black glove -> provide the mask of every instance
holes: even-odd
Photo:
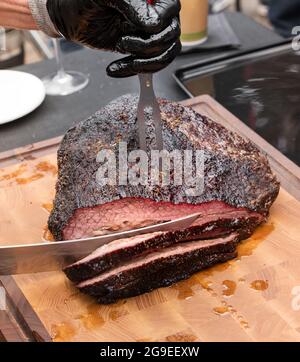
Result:
[[[143,72],[154,72],[162,69],[172,62],[181,49],[179,20],[180,0],[47,0],[47,7],[50,18],[57,29],[66,39],[89,46],[93,48],[111,50],[131,55],[113,63],[108,66],[107,73],[113,77],[127,77]]]

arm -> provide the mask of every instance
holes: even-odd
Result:
[[[38,28],[33,18],[29,7],[28,0],[0,0],[0,26],[9,28],[26,29],[34,30],[38,29]]]

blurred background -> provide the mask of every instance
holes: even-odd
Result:
[[[40,32],[34,31],[30,31],[6,30],[6,43],[7,51],[3,52],[0,52],[0,69],[7,69],[15,66],[37,62],[54,56],[53,51],[53,44],[45,35]],[[268,10],[269,0],[210,0],[210,10],[212,13],[216,13],[224,11],[239,11],[251,17],[261,24],[271,28],[272,26],[268,18]],[[62,51],[65,52],[75,51],[80,48],[76,45],[61,41]]]
[[[155,78],[156,95],[177,101],[206,94],[211,96],[258,134],[290,159],[300,165],[300,109],[299,82],[300,70],[299,60],[300,52],[290,49],[292,30],[296,25],[300,25],[300,0],[181,0],[182,4],[181,16],[183,49],[180,55]],[[25,81],[22,90],[12,80],[16,72],[10,72],[10,78],[2,83],[2,96],[11,99],[6,104],[7,112],[1,111],[2,117],[0,144],[0,151],[47,139],[61,135],[75,122],[85,118],[118,96],[128,93],[135,93],[139,89],[137,76],[124,79],[112,79],[106,75],[106,66],[118,58],[118,54],[96,50],[84,49],[80,46],[62,39],[58,42],[37,31],[26,31],[6,30],[6,51],[0,51],[0,69],[20,70],[36,77],[35,81],[43,81],[43,89],[33,93],[33,87]],[[16,94],[13,85],[19,90],[19,101],[15,102]],[[20,122],[11,123],[20,118]]]

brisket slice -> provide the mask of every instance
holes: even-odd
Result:
[[[112,270],[102,274],[94,278],[84,281],[77,285],[80,291],[97,298],[100,303],[111,303],[120,298],[135,296],[163,286],[167,286],[189,277],[202,269],[233,258],[236,256],[236,248],[239,238],[238,233],[234,233],[226,237],[212,240],[203,240],[179,244],[161,251],[147,255],[126,263]]]
[[[227,253],[211,254],[202,259],[182,258],[178,257],[177,261],[173,265],[155,273],[151,274],[151,278],[147,278],[137,279],[130,283],[103,296],[96,296],[98,303],[107,304],[115,303],[117,300],[137,296],[151,291],[158,288],[167,287],[180,281],[188,279],[194,274],[202,270],[212,266],[218,263],[223,263],[229,260],[234,259],[237,255],[236,251],[231,253]]]
[[[204,217],[198,221],[192,226],[186,229],[172,232],[160,232],[133,237],[114,241],[97,249],[97,250],[85,258],[65,268],[64,271],[69,279],[74,282],[79,282],[96,276],[106,271],[117,267],[124,263],[140,256],[149,254],[185,241],[214,238],[237,231],[241,239],[245,238],[245,233],[251,234],[254,228],[262,222],[263,218],[258,214],[250,216],[245,212],[239,212],[213,215]]]
[[[236,208],[217,201],[195,205],[184,203],[176,205],[169,202],[157,202],[147,199],[141,199],[125,198],[125,199],[114,201],[103,205],[99,205],[92,208],[77,209],[69,221],[68,225],[64,228],[63,235],[64,239],[79,239],[88,236],[102,235],[113,232],[129,230],[159,223],[183,217],[189,214],[199,213],[201,215],[199,219],[200,224],[204,223],[207,217],[212,217],[215,219],[221,218],[226,215],[232,214],[232,220],[238,217],[253,216],[264,218],[259,213],[242,208]]]
[[[58,152],[58,179],[54,204],[49,220],[49,228],[56,240],[68,239],[108,232],[115,228],[121,230],[163,221],[203,210],[203,215],[216,213],[216,207],[221,213],[231,209],[241,209],[256,212],[266,216],[279,191],[279,184],[271,170],[267,159],[253,143],[226,129],[220,125],[194,111],[192,108],[162,100],[160,104],[163,126],[164,148],[169,151],[191,149],[205,151],[204,190],[200,196],[187,196],[187,185],[151,186],[115,185],[99,186],[96,180],[96,174],[100,164],[96,161],[99,151],[109,149],[118,153],[119,142],[127,142],[129,152],[139,148],[136,117],[137,97],[124,96],[109,104],[91,117],[72,128],[66,133]],[[155,148],[154,128],[148,127],[148,148]],[[152,116],[148,113],[149,122]]]

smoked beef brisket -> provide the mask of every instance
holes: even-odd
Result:
[[[205,151],[205,159],[204,192],[198,197],[187,197],[184,185],[178,187],[173,185],[162,187],[133,186],[129,184],[125,186],[112,186],[100,187],[96,180],[96,173],[100,165],[96,160],[98,152],[104,149],[118,150],[118,143],[122,141],[127,142],[129,150],[139,149],[136,119],[137,98],[130,96],[123,96],[102,109],[93,116],[72,128],[66,133],[58,152],[58,162],[59,172],[54,207],[49,219],[49,229],[57,240],[88,236],[96,232],[117,230],[135,227],[141,223],[145,224],[168,220],[203,210],[203,215],[218,213],[230,209],[254,211],[266,216],[279,191],[279,184],[271,170],[267,159],[252,142],[246,140],[188,107],[166,101],[160,101],[163,122],[164,146],[168,151],[194,148]],[[155,143],[155,138],[150,129],[148,140],[149,144]]]
[[[98,276],[87,280],[76,286],[83,292],[97,298],[100,303],[111,303],[120,298],[131,297],[150,291],[156,288],[168,286],[174,283],[187,278],[196,272],[215,264],[219,262],[223,262],[236,257],[236,248],[239,238],[238,234],[235,233],[223,238],[201,241],[194,241],[186,243],[182,243],[173,247],[165,249],[159,252],[149,254],[120,265],[120,266]]]
[[[204,191],[200,196],[187,196],[186,186],[135,186],[131,185],[99,186],[95,178],[98,170],[97,154],[106,148],[118,152],[118,142],[128,142],[128,152],[139,148],[136,119],[137,97],[123,96],[102,109],[93,116],[70,129],[65,136],[58,152],[58,165],[59,169],[54,206],[49,219],[49,228],[56,240],[75,239],[145,226],[178,218],[189,214],[200,213],[199,219],[188,229],[170,233],[158,233],[116,241],[97,250],[86,258],[66,268],[65,272],[70,279],[78,284],[79,289],[96,297],[100,302],[109,303],[119,298],[136,295],[186,278],[202,269],[235,256],[237,242],[250,236],[258,225],[266,220],[269,210],[279,191],[279,184],[271,170],[267,159],[254,144],[189,108],[164,100],[160,101],[163,125],[164,146],[167,151],[191,149],[203,150],[205,154]],[[149,127],[148,146],[155,148],[153,129]]]

